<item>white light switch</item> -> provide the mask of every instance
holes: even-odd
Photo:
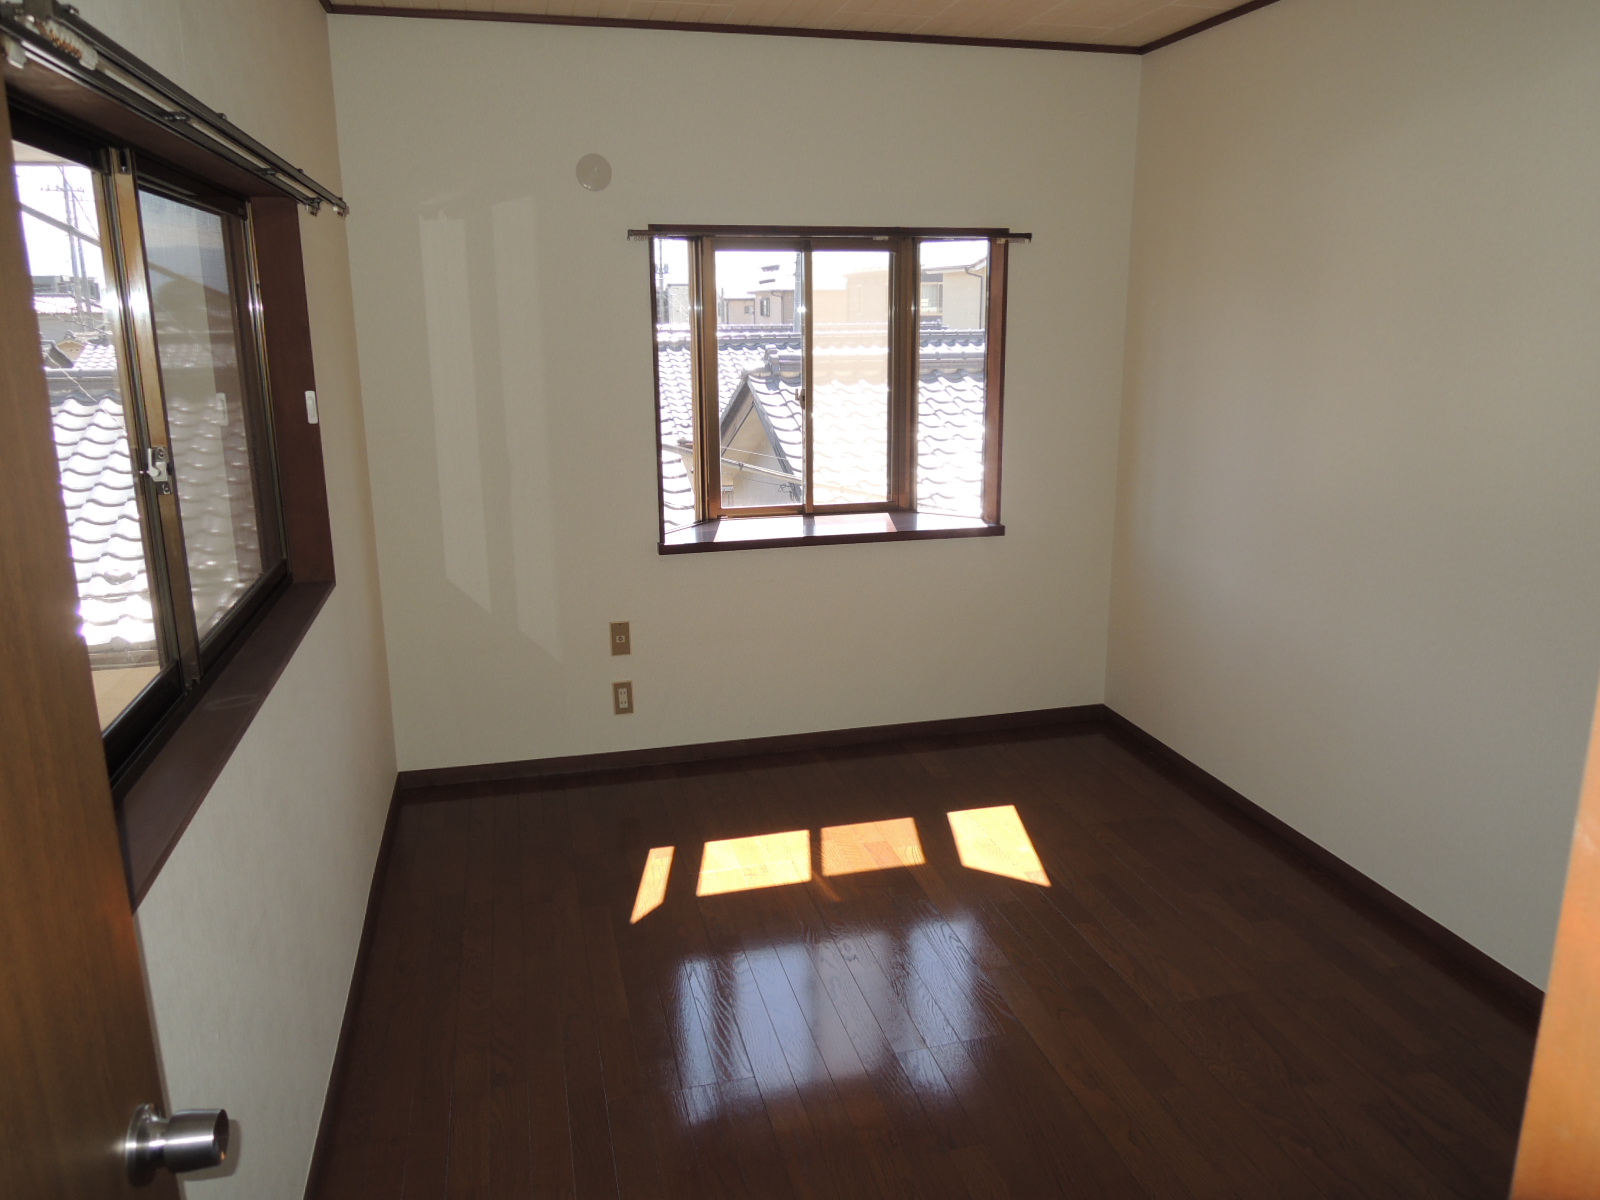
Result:
[[[319,423],[318,403],[316,391],[307,389],[305,396],[308,423],[314,425]]]

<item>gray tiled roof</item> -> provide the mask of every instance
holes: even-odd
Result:
[[[120,399],[107,394],[95,402],[70,397],[51,412],[72,556],[78,585],[83,634],[91,649],[143,649],[155,645],[155,630],[133,472]]]
[[[723,326],[718,332],[719,415],[724,414],[738,392],[746,371],[759,369],[766,365],[769,346],[797,353],[801,350],[801,337],[798,333],[770,326]]]
[[[73,362],[72,371],[76,374],[80,373],[112,375],[117,371],[117,347],[109,341],[104,343],[88,343]]]
[[[191,596],[201,637],[238,599],[260,574],[259,531],[253,500],[249,454],[243,423],[212,398],[170,389],[167,396],[167,419],[172,442]],[[163,370],[170,367],[163,354]]]
[[[941,360],[941,369],[921,375],[919,388],[917,491],[920,509],[953,515],[979,517],[983,512],[986,386],[983,371],[983,357],[980,352],[965,365],[950,359]]]
[[[156,635],[135,478],[121,401],[109,392],[92,401],[81,394],[69,394],[52,408],[52,426],[79,595],[83,637],[92,650],[153,650]],[[202,635],[258,576],[256,520],[252,506],[235,513],[230,495],[249,474],[248,449],[243,428],[222,418],[215,404],[189,402],[170,396],[168,418],[180,480],[180,503],[191,593]],[[78,379],[81,391],[82,375],[77,369],[49,372],[50,376]]]
[[[957,515],[981,516],[983,488],[985,333],[932,328],[922,331],[919,371],[917,488],[919,508]],[[817,354],[841,365],[830,382],[819,386],[814,406],[817,435],[816,459],[829,465],[819,469],[815,486],[841,500],[882,497],[887,446],[886,385],[867,377],[851,378],[848,358],[871,359],[861,349],[832,345]],[[769,327],[759,330],[731,329],[718,357],[723,416],[745,388],[766,431],[771,450],[797,473],[803,454],[801,415],[796,390],[800,335]],[[693,521],[693,493],[683,454],[671,448],[691,446],[693,429],[688,329],[658,330],[664,508],[669,528]]]
[[[671,335],[658,339],[658,365],[660,420],[660,452],[663,512],[668,528],[676,528],[691,523],[694,518],[693,488],[686,463],[686,455],[692,443],[693,421],[692,373],[688,334],[686,329],[679,337]]]

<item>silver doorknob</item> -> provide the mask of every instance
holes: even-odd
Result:
[[[230,1123],[225,1110],[188,1110],[176,1112],[170,1117],[161,1117],[154,1106],[144,1104],[136,1112],[126,1140],[126,1158],[129,1177],[136,1185],[148,1182],[159,1168],[177,1173],[189,1172],[218,1166],[226,1160],[230,1138]]]

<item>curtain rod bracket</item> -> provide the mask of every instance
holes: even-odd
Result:
[[[76,8],[55,0],[0,0],[0,37],[4,44],[4,60],[13,71],[27,71],[30,61],[87,88],[267,182],[316,214],[325,202],[343,217],[349,213],[348,203],[191,94],[82,19]]]

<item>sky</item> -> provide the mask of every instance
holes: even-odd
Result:
[[[76,164],[64,167],[20,163],[15,171],[19,199],[24,208],[32,208],[65,222],[67,217],[66,197],[62,194],[63,176],[75,195],[77,226],[93,239],[98,236],[91,171]],[[31,275],[72,275],[69,235],[25,213],[23,223]],[[104,282],[103,260],[97,241],[83,245],[85,275]]]
[[[93,171],[78,164],[19,162],[15,169],[18,196],[23,209],[23,230],[31,275],[70,276],[75,272],[70,249],[72,238],[65,231],[27,212],[31,209],[79,229],[82,233],[82,274],[101,283],[105,292],[105,264],[100,244]],[[147,256],[156,275],[197,280],[207,277],[203,267],[211,264],[213,277],[221,275],[220,257],[224,254],[221,222],[215,216],[186,204],[148,193],[141,193],[141,224]],[[72,191],[72,211],[70,217],[64,186]],[[27,154],[39,156],[42,152],[24,148]]]

